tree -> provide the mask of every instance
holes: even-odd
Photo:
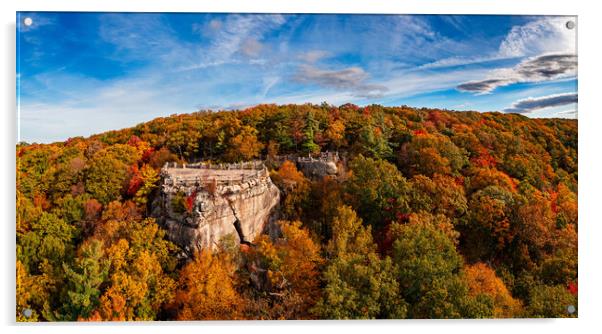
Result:
[[[469,193],[472,193],[490,186],[495,186],[508,191],[512,192],[516,191],[516,185],[515,181],[503,172],[496,169],[488,168],[480,168],[471,170],[471,174],[468,180],[468,186],[467,188]]]
[[[341,206],[338,211],[338,216],[334,219],[332,229],[332,239],[328,242],[327,251],[331,260],[323,274],[323,279],[325,283],[324,294],[316,306],[315,311],[322,319],[355,319],[392,318],[397,319],[406,317],[407,305],[399,293],[399,285],[395,278],[395,269],[390,258],[380,259],[376,252],[376,246],[373,242],[369,227],[364,227],[361,220],[349,206]]]
[[[298,171],[294,163],[286,159],[281,165],[277,172],[272,172],[271,177],[274,182],[283,193],[284,200],[283,201],[282,212],[286,218],[297,218],[301,217],[304,206],[308,198],[310,187],[309,182],[300,171]]]
[[[33,290],[36,289],[35,278],[28,274],[24,265],[17,259],[16,266],[16,314],[18,322],[39,321],[39,316],[37,311],[33,307],[32,298]]]
[[[387,221],[396,220],[396,214],[386,209],[391,206],[391,201],[396,201],[398,211],[402,213],[407,213],[409,209],[407,204],[408,200],[408,186],[406,180],[394,165],[382,160],[376,160],[359,155],[350,162],[349,165],[351,175],[345,184],[346,200],[355,209],[365,222],[375,227],[383,227]]]
[[[93,157],[86,172],[86,190],[96,199],[100,202],[105,205],[114,200],[120,200],[122,191],[126,189],[129,169],[132,163],[140,159],[135,148],[128,145],[122,145],[118,144],[111,147],[96,152]]]
[[[176,260],[174,254],[177,247],[165,239],[165,231],[160,228],[152,218],[141,219],[136,206],[131,202],[123,203],[113,202],[108,205],[103,214],[103,220],[92,237],[103,241],[106,246],[105,254],[110,264],[110,268],[107,281],[100,300],[100,305],[96,308],[93,317],[98,320],[155,320],[163,308],[172,301],[175,288],[175,281],[169,275],[175,271]]]
[[[492,259],[501,254],[503,250],[507,248],[514,239],[515,235],[512,229],[512,219],[513,213],[516,203],[516,196],[511,192],[498,186],[491,185],[473,193],[471,196],[468,204],[469,212],[467,219],[461,227],[463,234],[465,252],[469,259],[486,261]]]
[[[552,249],[555,242],[553,238],[556,227],[556,223],[555,219],[548,196],[526,182],[522,182],[519,186],[520,196],[517,197],[516,209],[514,210],[511,224],[514,237],[513,244],[510,252],[513,256],[513,264],[517,268],[525,268],[531,270],[540,265],[542,260],[548,255],[550,249]]]
[[[132,246],[125,239],[121,239],[116,243],[112,245],[107,252],[111,261],[110,283],[100,299],[100,305],[97,312],[98,318],[105,320],[129,321],[134,320],[155,320],[162,307],[172,301],[175,281],[164,273],[158,254],[146,249],[137,249],[136,241],[132,240]]]
[[[571,224],[576,226],[578,218],[578,207],[577,203],[578,201],[576,193],[572,192],[564,183],[560,183],[557,188],[557,192],[553,192],[551,200],[552,200],[551,206],[552,211],[556,214],[556,226],[563,227]]]
[[[348,256],[363,255],[376,252],[376,246],[372,241],[371,226],[364,227],[362,221],[351,207],[347,206],[342,206],[337,209],[337,214],[332,223],[332,237],[328,242],[326,250],[331,258],[344,258]]]
[[[247,125],[242,125],[236,134],[232,135],[228,142],[228,147],[224,155],[225,160],[233,162],[250,160],[259,156],[260,151],[262,150],[264,146],[257,138],[257,130]]]
[[[493,312],[493,317],[498,318],[508,318],[520,316],[522,311],[521,304],[518,300],[514,299],[501,279],[497,277],[495,273],[490,267],[483,263],[475,263],[477,264],[466,266],[464,270],[469,291],[469,295],[475,297],[482,294],[486,295],[492,299],[494,307]]]
[[[63,315],[66,320],[75,320],[88,318],[99,303],[99,298],[101,293],[100,286],[106,279],[108,272],[108,264],[104,256],[101,242],[95,240],[88,243],[84,243],[80,249],[81,255],[77,257],[73,267],[63,264],[63,268],[67,279],[66,284],[67,294],[65,302],[63,305]]]
[[[393,245],[393,260],[398,269],[397,275],[400,286],[400,295],[409,303],[408,314],[409,318],[452,318],[475,317],[490,317],[492,313],[492,301],[482,297],[474,298],[469,296],[467,286],[462,277],[461,271],[463,260],[456,250],[453,242],[444,232],[428,223],[413,223],[402,225],[395,223],[392,227],[392,232],[395,238]]]
[[[152,193],[158,186],[157,183],[160,178],[158,172],[153,168],[145,163],[140,170],[140,176],[141,184],[135,193],[134,201],[139,205],[144,207],[148,204],[149,197]]]
[[[418,132],[413,137],[411,141],[402,145],[399,160],[401,166],[405,166],[403,171],[409,175],[413,175],[422,174],[430,177],[436,174],[456,174],[467,164],[468,160],[465,151],[459,148],[446,136],[439,134],[431,134]]]
[[[328,126],[324,133],[326,139],[330,144],[333,149],[337,149],[342,146],[345,142],[345,129],[346,129],[344,121],[340,119],[336,119],[331,121]]]
[[[229,258],[214,254],[206,249],[197,254],[194,259],[181,270],[176,294],[175,305],[177,309],[177,319],[182,320],[213,320],[236,319],[240,317],[242,301],[234,286],[233,280],[234,268]]]
[[[283,234],[273,242],[265,235],[259,237],[255,242],[256,246],[247,256],[247,270],[250,277],[252,293],[249,293],[251,301],[247,312],[254,318],[283,319],[307,319],[312,318],[311,309],[317,301],[320,295],[319,282],[319,267],[323,261],[320,255],[320,247],[311,239],[307,230],[301,227],[301,222],[294,222],[280,221],[279,225]],[[253,304],[262,305],[268,305],[269,311],[264,310],[264,315],[259,315]]]
[[[390,127],[382,111],[378,111],[364,116],[362,126],[359,132],[359,137],[356,143],[357,150],[362,154],[378,159],[387,159],[393,156],[393,149],[396,145],[389,141],[392,135]]]
[[[453,218],[461,216],[467,211],[467,200],[465,196],[464,187],[453,177],[436,174],[431,178],[421,175],[414,176],[410,181],[410,207],[415,211],[426,211],[437,214],[442,214],[448,217]]]
[[[560,284],[567,286],[576,282],[578,278],[578,243],[577,232],[574,225],[567,225],[566,227],[555,230],[552,236],[553,250],[543,259],[539,268],[539,276],[544,283],[552,285]]]
[[[319,124],[314,118],[314,114],[311,110],[307,114],[305,122],[305,127],[303,132],[304,138],[302,145],[303,151],[310,154],[314,153],[318,153],[321,147],[314,142],[315,133],[317,132]]]
[[[571,294],[566,287],[559,285],[554,286],[542,285],[536,285],[531,291],[529,297],[529,304],[527,307],[527,312],[530,317],[541,318],[560,318],[577,317],[577,297]],[[569,310],[570,305],[574,307],[575,312],[570,314]]]
[[[38,220],[32,223],[30,231],[18,238],[17,258],[28,268],[30,272],[39,273],[39,266],[42,262],[47,261],[54,267],[60,267],[64,261],[68,261],[73,254],[73,240],[75,229],[53,214],[44,212],[40,216]]]

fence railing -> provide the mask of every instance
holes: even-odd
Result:
[[[280,162],[287,160],[299,162],[329,161],[338,162],[339,156],[338,152],[332,152],[326,151],[328,152],[322,152],[317,155],[308,154],[307,156],[291,155],[280,155],[276,156],[274,160]]]
[[[249,161],[237,163],[216,163],[206,162],[188,163],[166,162],[164,166],[165,169],[169,168],[190,169],[198,169],[221,170],[261,170],[265,168],[264,162],[260,160],[252,160],[254,161]]]
[[[230,176],[226,178],[219,179],[210,177],[201,177],[197,175],[193,176],[179,176],[167,174],[164,179],[164,185],[177,186],[205,186],[213,183],[217,185],[230,185],[242,183],[255,179],[266,178],[269,174],[267,168],[257,170],[251,174],[242,174],[239,176]]]

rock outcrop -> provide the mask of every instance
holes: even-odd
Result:
[[[162,169],[162,183],[161,193],[155,201],[153,209],[153,214],[161,225],[165,228],[170,239],[182,247],[189,254],[204,248],[215,248],[222,237],[232,233],[240,243],[250,243],[263,231],[272,211],[279,204],[280,192],[270,179],[269,174],[262,162],[250,162],[241,164],[211,165],[205,163],[179,166],[167,165]]]
[[[298,169],[307,177],[313,180],[320,180],[326,176],[336,176],[338,172],[337,164],[339,161],[339,157],[338,152],[323,152],[316,156],[296,156],[292,155],[286,156],[280,156],[276,157],[276,163],[279,164],[287,160],[294,161]]]

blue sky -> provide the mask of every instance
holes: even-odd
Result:
[[[262,103],[305,103],[405,105],[463,110],[516,112],[532,117],[554,117],[577,118],[577,79],[576,28],[568,30],[565,23],[575,17],[513,16],[365,15],[185,14],[53,13],[19,12],[17,16],[17,82],[19,121],[19,140],[30,142],[52,142],[131,126],[157,117],[206,109],[238,109]],[[26,18],[31,18],[31,26],[24,23]]]

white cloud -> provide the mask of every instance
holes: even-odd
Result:
[[[499,51],[500,56],[511,57],[532,56],[547,53],[576,53],[576,29],[568,29],[565,23],[569,20],[575,20],[575,17],[547,17],[527,23],[523,26],[514,26],[500,45]]]

